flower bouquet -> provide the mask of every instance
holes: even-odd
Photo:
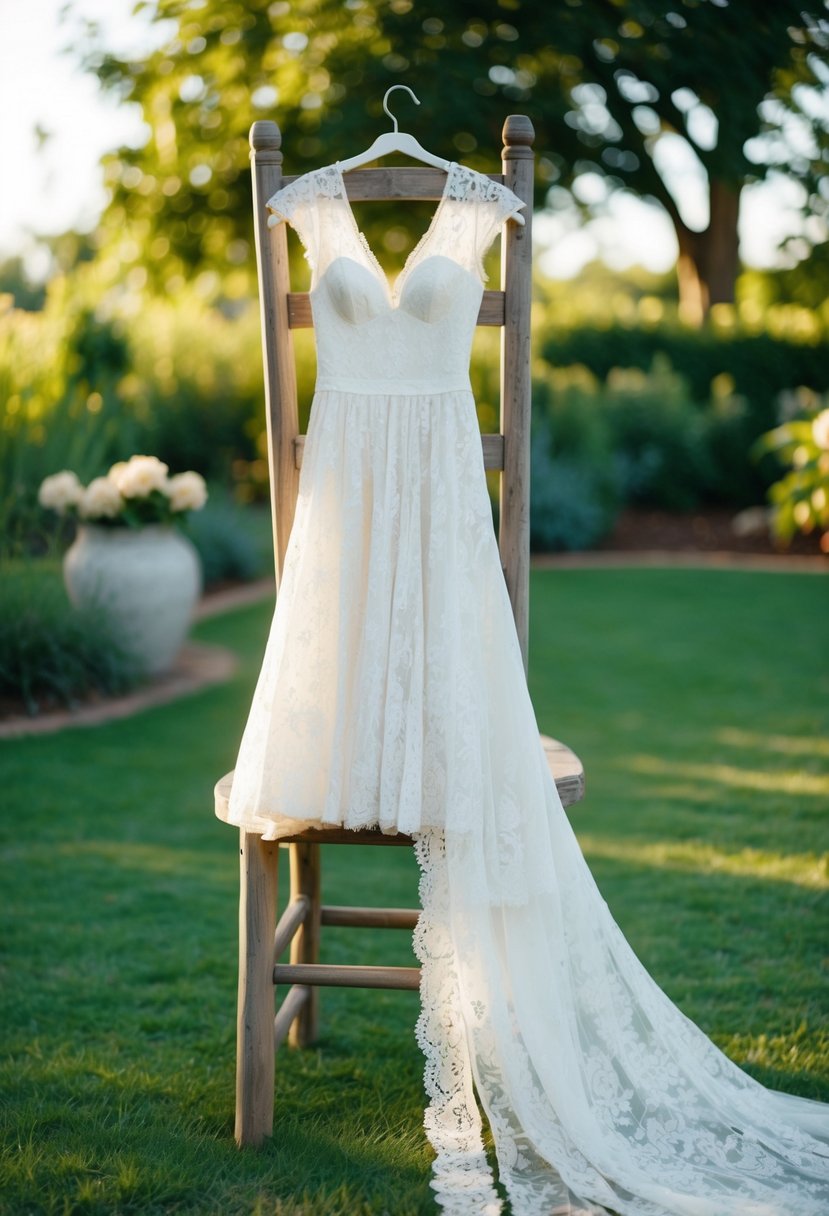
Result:
[[[155,456],[135,455],[128,460],[114,464],[106,475],[95,478],[84,487],[74,472],[65,470],[48,477],[41,484],[38,495],[39,504],[64,516],[76,515],[81,521],[94,523],[106,527],[122,527],[139,528],[149,524],[168,523],[190,511],[202,509],[207,499],[206,484],[199,473],[188,471],[169,477],[169,467]]]

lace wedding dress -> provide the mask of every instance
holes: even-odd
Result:
[[[415,836],[423,911],[414,938],[423,973],[417,1036],[426,1058],[426,1131],[436,1152],[433,1187],[444,1211],[461,1216],[502,1211],[483,1149],[477,1094],[493,1132],[500,1176],[515,1216],[825,1216],[829,1211],[829,1106],[764,1088],[727,1059],[666,997],[633,954],[597,890],[563,810],[540,743],[492,525],[468,363],[483,287],[482,257],[505,221],[523,205],[506,187],[453,163],[433,219],[392,288],[358,228],[338,163],[300,177],[273,196],[267,206],[297,229],[309,261],[319,369],[292,527],[272,629],[236,766],[229,811],[231,821],[274,840],[304,825],[378,826]]]

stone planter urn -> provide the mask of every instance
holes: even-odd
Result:
[[[157,675],[169,669],[186,637],[202,584],[200,560],[194,546],[172,525],[147,525],[137,529],[101,526],[89,523],[79,526],[76,539],[64,556],[63,573],[69,598],[77,607],[105,613],[116,640],[135,658],[144,674]]]

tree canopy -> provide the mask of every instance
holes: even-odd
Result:
[[[680,250],[679,283],[687,317],[699,321],[713,301],[732,299],[737,269],[737,223],[741,188],[777,169],[803,184],[804,208],[821,223],[829,212],[829,128],[825,100],[829,23],[822,3],[805,7],[796,0],[756,0],[749,6],[729,0],[508,0],[444,0],[439,4],[397,0],[148,0],[140,6],[170,34],[162,46],[142,59],[119,58],[90,40],[85,61],[107,87],[140,106],[150,134],[143,147],[117,149],[105,159],[111,199],[103,217],[102,240],[126,242],[156,281],[171,290],[181,278],[207,272],[235,295],[249,290],[251,226],[247,135],[251,120],[273,116],[283,131],[286,172],[298,172],[363,148],[387,125],[381,98],[390,84],[407,83],[418,92],[424,107],[408,112],[398,105],[402,125],[432,149],[493,171],[503,122],[509,112],[527,112],[536,127],[538,205],[544,205],[551,188],[568,189],[586,210],[585,180],[599,203],[611,190],[629,190],[664,207],[674,225]],[[694,230],[665,166],[665,137],[675,140],[707,184],[710,217],[704,230]]]

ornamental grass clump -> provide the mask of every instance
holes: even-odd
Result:
[[[55,705],[74,706],[94,695],[118,695],[139,683],[140,673],[135,662],[113,635],[104,612],[88,610],[78,611],[68,600],[57,564],[44,560],[26,559],[7,563],[0,584],[0,715],[24,711],[32,716]]]
[[[80,522],[109,527],[139,528],[147,525],[168,523],[184,518],[188,512],[202,509],[207,499],[206,481],[197,472],[189,471],[170,476],[168,465],[153,456],[133,455],[129,461],[116,462],[105,475],[96,478],[84,487],[74,472],[65,470],[47,477],[41,484],[38,495],[40,505],[63,516],[74,517]]]

